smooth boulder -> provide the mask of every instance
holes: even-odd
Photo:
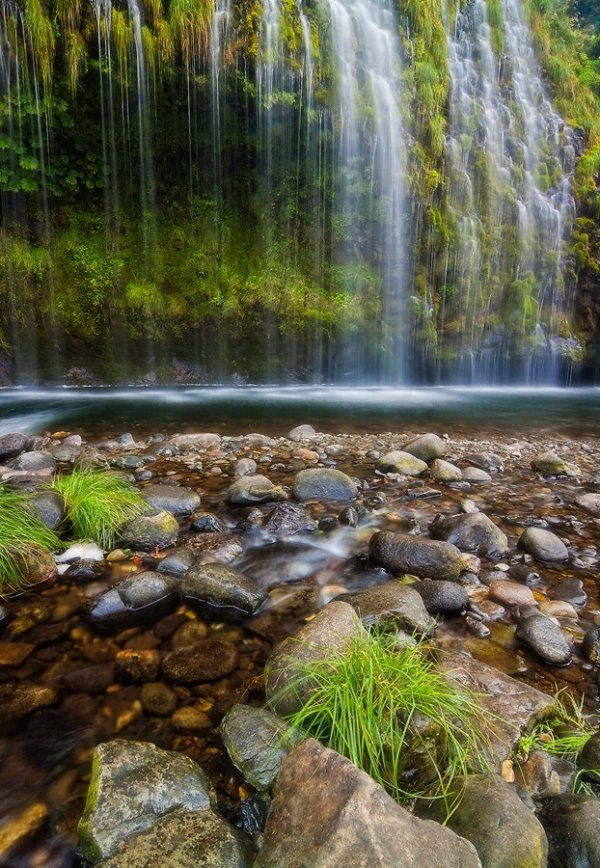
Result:
[[[441,579],[456,582],[467,566],[459,549],[450,543],[425,539],[411,535],[384,531],[373,533],[369,546],[369,554],[373,561],[396,575],[407,573],[423,578]]]
[[[229,621],[251,616],[267,597],[267,591],[251,578],[219,562],[205,563],[194,562],[180,580],[179,586],[180,592],[184,599],[198,609],[202,615],[220,620]]]
[[[170,611],[179,597],[175,582],[171,577],[150,571],[145,571],[126,579],[90,603],[87,612],[87,619],[95,625],[104,629],[117,629],[151,623]]]
[[[230,503],[237,505],[245,505],[285,500],[287,499],[287,494],[280,486],[276,486],[266,477],[257,473],[257,475],[239,477],[228,489],[227,497]]]
[[[569,555],[568,550],[563,541],[556,535],[550,531],[534,527],[527,527],[519,539],[517,546],[538,560],[550,562],[566,561]]]
[[[409,441],[403,448],[405,452],[409,453],[419,459],[428,464],[437,459],[443,458],[447,450],[447,442],[434,433],[427,433]]]
[[[492,559],[499,559],[505,556],[509,550],[507,537],[488,516],[481,512],[469,514],[463,514],[447,517],[437,516],[429,527],[429,532],[432,538],[452,543],[462,551],[480,554]]]
[[[295,500],[302,502],[314,500],[328,500],[351,501],[355,500],[358,491],[356,483],[351,477],[341,471],[329,468],[310,468],[301,471],[296,474],[293,485],[293,496]]]
[[[413,633],[426,636],[431,634],[435,628],[435,622],[429,614],[420,595],[415,588],[393,580],[353,594],[345,594],[337,598],[350,604],[356,611],[365,626],[392,626]]]
[[[449,615],[464,613],[469,605],[469,595],[465,588],[458,583],[439,580],[424,579],[413,586],[415,591],[422,599],[426,609],[432,615],[442,614]]]
[[[163,510],[153,514],[140,516],[131,521],[122,529],[120,539],[121,544],[136,549],[144,551],[150,551],[167,548],[174,544],[177,540],[179,529],[179,525],[175,516],[171,513]]]
[[[406,451],[395,450],[385,454],[377,462],[376,469],[381,473],[394,473],[409,476],[419,476],[427,470],[427,463],[418,458]]]
[[[192,513],[200,506],[201,498],[197,493],[186,487],[174,485],[153,484],[142,489],[141,496],[156,510],[169,512],[175,515],[188,515]]]
[[[534,651],[541,659],[550,664],[557,665],[567,665],[571,662],[572,656],[571,647],[560,627],[552,620],[539,612],[534,611],[523,614],[516,629],[516,637]]]

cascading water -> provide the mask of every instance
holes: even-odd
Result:
[[[486,0],[474,0],[458,10],[455,19],[445,10],[451,89],[447,150],[450,210],[456,222],[457,241],[451,254],[442,294],[442,333],[457,333],[459,362],[453,370],[437,368],[441,380],[449,374],[462,381],[501,381],[511,378],[524,382],[553,379],[555,355],[552,340],[569,305],[562,275],[563,250],[575,214],[569,179],[575,165],[572,133],[552,108],[543,83],[519,0],[501,0],[502,21],[491,27]],[[515,369],[515,356],[521,360]]]

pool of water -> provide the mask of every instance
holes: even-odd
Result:
[[[17,430],[30,433],[67,428],[90,434],[109,435],[127,429],[140,434],[192,429],[234,434],[260,430],[281,436],[296,424],[308,422],[324,431],[357,432],[426,428],[453,433],[499,432],[520,434],[532,431],[545,431],[568,436],[595,436],[600,430],[600,388],[499,388],[493,389],[438,387],[417,388],[361,387],[293,387],[265,386],[223,387],[216,386],[191,388],[102,388],[0,389],[0,433]]]

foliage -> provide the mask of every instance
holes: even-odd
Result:
[[[289,718],[290,722],[308,732],[367,772],[396,799],[403,802],[424,796],[442,799],[446,814],[451,815],[462,795],[456,791],[456,781],[472,770],[486,768],[485,755],[488,731],[477,697],[439,672],[433,660],[428,659],[424,645],[406,645],[398,649],[392,635],[360,633],[345,650],[322,660],[304,665],[298,677],[299,682],[309,681],[311,690],[302,708]],[[415,755],[431,774],[431,786],[416,785],[412,779]],[[293,682],[287,689],[294,692],[298,682]]]
[[[50,552],[60,549],[61,543],[57,536],[44,524],[30,507],[30,499],[28,495],[9,490],[4,486],[0,486],[0,598],[5,594],[22,589],[27,581],[28,566],[35,557],[36,550],[44,549]]]
[[[143,513],[148,506],[135,487],[125,479],[110,472],[78,467],[68,476],[56,476],[51,484],[51,488],[59,493],[65,501],[68,520],[75,538],[82,540],[94,540],[106,550],[112,547],[118,531],[125,523]]]

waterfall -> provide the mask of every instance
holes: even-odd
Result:
[[[460,337],[454,340],[460,362],[451,370],[439,370],[440,378],[449,375],[461,380],[552,379],[553,341],[568,303],[562,276],[563,246],[568,237],[575,212],[569,181],[575,164],[572,133],[553,109],[543,82],[519,0],[501,0],[502,21],[491,27],[487,0],[472,0],[452,17],[445,10],[451,90],[447,148],[450,210],[456,222],[457,239],[442,294],[444,301],[444,330]],[[507,367],[510,356],[522,359],[521,368]]]

